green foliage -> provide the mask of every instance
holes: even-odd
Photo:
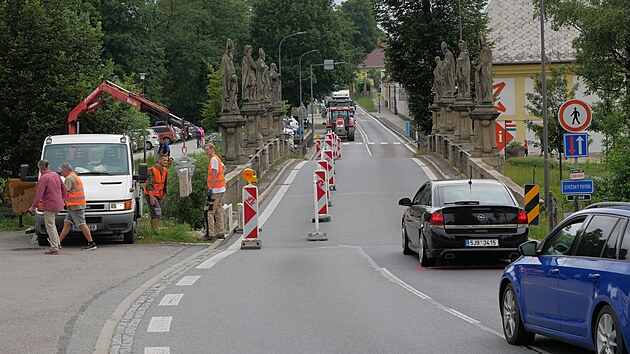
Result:
[[[610,200],[619,201],[630,201],[630,177],[630,154],[627,153],[630,151],[630,137],[626,136],[618,138],[615,147],[605,158],[605,162],[610,172],[610,176],[603,181],[602,186],[605,192],[605,196]]]
[[[550,153],[554,151],[560,153],[563,151],[562,147],[564,130],[560,125],[557,116],[561,106],[568,100],[574,98],[577,87],[575,84],[569,91],[567,78],[568,70],[565,68],[555,67],[551,67],[550,73],[547,77],[546,89],[547,93],[547,124],[549,148]],[[526,107],[528,114],[532,116],[543,117],[542,101],[542,78],[541,74],[535,74],[531,76],[534,82],[534,92],[525,94],[530,103]],[[543,141],[543,125],[530,121],[526,121],[527,127],[534,132],[540,142],[540,146],[544,146]]]
[[[378,29],[374,12],[371,0],[347,0],[341,4],[339,9],[344,18],[351,22],[352,31],[349,35],[351,38],[351,43],[354,47],[361,48],[364,53],[368,54],[376,47],[378,37],[384,34]]]
[[[441,54],[440,45],[442,41],[446,42],[457,57],[457,42],[459,38],[458,19],[458,0],[423,0],[419,1],[373,0],[378,22],[387,33],[386,66],[390,79],[403,85],[409,96],[409,108],[417,126],[427,134],[431,129],[431,113],[427,108],[433,101],[432,88],[434,59],[436,55]],[[486,31],[487,18],[484,12],[485,0],[461,0],[463,37],[468,43],[469,53],[473,64],[479,50],[477,43],[478,34]]]
[[[157,233],[154,233],[151,229],[149,221],[151,219],[147,217],[139,220],[136,241],[138,243],[198,243],[203,242],[199,238],[195,237],[190,234],[190,226],[186,224],[180,224],[177,220],[166,218],[160,219]]]
[[[18,174],[20,164],[27,163],[33,165],[38,160],[44,138],[48,135],[65,134],[68,112],[111,73],[110,64],[101,60],[101,43],[103,35],[99,26],[91,24],[89,13],[82,10],[80,0],[59,2],[41,1],[0,1],[0,122],[4,128],[0,130],[0,140],[5,143],[4,151],[0,158],[0,177],[14,176]]]
[[[305,30],[306,34],[289,37],[282,43],[281,54],[282,89],[283,97],[292,104],[298,106],[300,102],[299,91],[300,70],[302,71],[303,101],[308,102],[310,98],[310,92],[307,88],[310,82],[310,64],[321,63],[326,59],[345,62],[345,64],[336,65],[334,70],[325,70],[319,66],[314,68],[314,97],[321,97],[333,90],[334,84],[343,87],[351,83],[354,77],[353,68],[363,60],[365,54],[350,43],[349,33],[353,33],[352,22],[339,11],[335,11],[330,0],[306,0],[297,2],[289,0],[251,0],[253,14],[251,34],[251,43],[266,50],[267,64],[278,63],[278,47],[281,40],[288,35]],[[299,68],[299,59],[302,54],[317,48],[319,52],[311,53],[302,57],[302,68]]]
[[[515,157],[507,160],[506,165],[516,166],[531,167],[544,168],[544,157]],[[548,161],[550,168],[558,168],[558,161],[552,160]]]
[[[353,99],[356,103],[365,109],[369,112],[376,112],[377,110],[374,106],[373,100],[369,97],[356,97],[357,96],[353,97]]]
[[[204,227],[204,214],[203,209],[206,201],[207,183],[207,171],[209,160],[206,154],[194,154],[195,164],[195,169],[192,180],[192,185],[193,191],[188,197],[180,197],[179,192],[179,180],[174,166],[170,167],[168,172],[167,193],[167,200],[163,209],[164,216],[168,218],[172,218],[182,223],[186,223],[197,229]]]
[[[221,70],[214,70],[210,64],[208,67],[208,76],[209,82],[207,88],[208,101],[204,104],[202,114],[202,119],[201,123],[204,128],[211,130],[218,130],[218,121],[220,117],[222,104],[222,85]]]

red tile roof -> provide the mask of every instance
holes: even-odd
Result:
[[[385,56],[384,51],[385,44],[381,43],[379,47],[375,48],[372,52],[368,54],[367,58],[362,63],[365,69],[384,69],[385,67],[384,60]]]

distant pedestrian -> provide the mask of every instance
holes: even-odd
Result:
[[[59,167],[61,174],[65,179],[64,183],[68,193],[64,199],[68,211],[64,221],[64,225],[60,237],[60,244],[69,233],[72,225],[76,228],[80,228],[88,243],[82,248],[85,250],[95,250],[97,247],[92,238],[91,233],[86,223],[85,215],[86,203],[83,181],[73,172],[72,166],[67,162],[61,164]]]
[[[526,158],[528,155],[528,145],[526,140],[524,143],[524,152]]]
[[[29,213],[33,214],[37,205],[41,202],[42,204],[45,228],[49,238],[50,248],[45,254],[50,255],[58,255],[60,246],[59,236],[55,221],[58,212],[63,209],[63,200],[67,194],[67,190],[58,174],[51,171],[49,161],[45,160],[40,160],[37,165],[40,173],[36,194],[32,205],[29,209]]]
[[[225,171],[225,166],[215,152],[215,146],[211,143],[204,145],[204,149],[209,159],[207,179],[207,200],[204,209],[206,229],[204,239],[209,240],[216,236],[219,239],[225,239],[222,206],[223,195],[226,190]]]
[[[144,190],[145,198],[149,207],[151,218],[150,224],[153,232],[158,232],[158,222],[162,215],[162,211],[166,198],[167,176],[167,169],[169,162],[169,157],[165,154],[160,154],[157,163],[149,169],[147,179]]]
[[[160,154],[164,154],[168,156],[170,159],[170,154],[171,152],[169,142],[167,138],[163,138],[161,143],[159,144],[158,153],[158,158]]]

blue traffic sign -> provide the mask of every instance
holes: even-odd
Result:
[[[588,157],[588,133],[569,133],[564,135],[564,151],[565,157],[569,158],[576,157]]]
[[[590,194],[594,193],[594,185],[593,180],[561,180],[561,190],[562,194]]]

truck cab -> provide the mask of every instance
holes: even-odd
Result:
[[[350,107],[330,107],[328,111],[327,124],[327,129],[336,133],[339,137],[348,141],[354,141],[355,125],[354,118],[351,111]]]
[[[51,170],[55,171],[61,163],[67,162],[72,166],[74,171],[82,179],[87,204],[85,212],[86,222],[93,236],[100,239],[107,238],[130,243],[134,242],[137,220],[142,215],[142,189],[139,182],[146,179],[147,169],[145,164],[141,164],[139,176],[133,174],[134,168],[130,137],[124,135],[86,134],[47,136],[43,145],[41,158],[49,161]],[[47,238],[42,210],[36,209],[36,232],[40,245],[47,245]],[[58,229],[62,227],[67,212],[64,208],[57,216],[56,222]],[[25,168],[23,164],[23,177]]]

